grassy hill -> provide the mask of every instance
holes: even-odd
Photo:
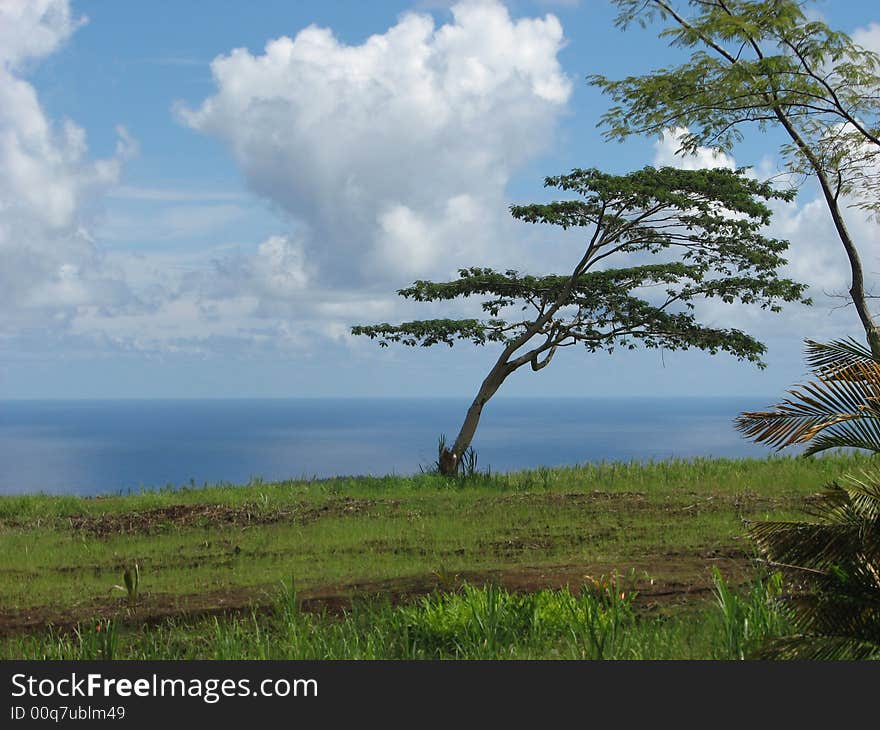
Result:
[[[624,593],[633,625],[653,620],[697,636],[693,612],[719,611],[717,574],[735,590],[749,592],[755,573],[750,544],[743,538],[743,520],[799,518],[810,496],[829,481],[866,465],[870,457],[838,454],[822,458],[706,459],[638,464],[611,463],[449,479],[433,475],[370,477],[215,486],[85,498],[39,495],[0,497],[0,657],[54,656],[227,656],[222,647],[234,634],[238,654],[261,656],[264,643],[271,656],[364,656],[364,646],[351,639],[305,645],[303,640],[347,631],[362,639],[380,624],[391,632],[384,655],[374,640],[371,656],[484,656],[447,637],[441,645],[412,643],[408,627],[418,625],[418,616],[453,613],[468,631],[481,624],[473,606],[492,604],[533,618],[521,625],[533,636],[540,611],[556,612],[553,626],[567,601],[599,600],[599,609],[618,610],[604,599]],[[530,648],[512,638],[492,640],[492,656],[566,656],[588,651],[565,632],[564,648],[555,635]],[[722,637],[710,634],[688,650],[681,635],[675,642],[679,655],[705,655]],[[137,598],[124,591],[123,572],[138,564]],[[293,640],[289,621],[306,622],[311,628]],[[566,609],[583,616],[584,606]],[[178,646],[171,638],[190,637]]]

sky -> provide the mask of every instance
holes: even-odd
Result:
[[[584,80],[589,73],[617,78],[673,63],[682,55],[655,36],[657,28],[615,30],[613,6],[605,0],[383,0],[127,2],[104,0],[0,0],[0,398],[468,397],[495,360],[492,347],[386,348],[350,335],[351,325],[457,315],[467,309],[403,301],[394,292],[417,279],[449,280],[465,265],[546,273],[570,271],[584,245],[577,231],[542,229],[512,220],[509,205],[550,199],[543,178],[590,166],[621,173],[650,164],[750,166],[762,177],[779,171],[778,138],[753,132],[727,157],[702,149],[694,159],[677,157],[675,129],[662,138],[606,142],[597,124],[611,102]],[[806,183],[795,202],[776,205],[771,232],[792,242],[785,274],[811,285],[814,306],[789,305],[782,314],[713,305],[701,311],[707,323],[744,328],[767,344],[766,369],[701,352],[633,351],[609,355],[567,350],[542,372],[519,371],[503,386],[503,396],[774,396],[805,377],[803,338],[828,339],[860,334],[855,312],[834,295],[848,289],[845,259],[815,188]],[[816,1],[813,11],[872,50],[880,51],[880,12],[872,1]],[[870,287],[880,279],[880,226],[851,210],[848,221],[860,243]]]

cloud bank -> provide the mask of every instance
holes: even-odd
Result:
[[[84,130],[69,119],[54,125],[45,115],[33,86],[22,78],[23,68],[57,50],[84,21],[72,17],[66,0],[8,0],[0,5],[0,169],[4,170],[0,180],[0,335],[9,336],[31,329],[63,329],[82,307],[121,306],[130,296],[123,282],[105,267],[87,227],[88,207],[118,180],[122,161],[132,151],[132,144],[122,128],[115,157],[89,161]]]
[[[220,213],[233,219],[241,213],[235,202],[196,209],[171,205],[150,213],[149,225],[132,227],[132,215],[105,215],[98,229],[122,247],[146,230],[166,251],[108,250],[95,239],[90,213],[106,197],[165,201],[167,192],[120,186],[122,163],[133,147],[122,129],[117,154],[104,160],[89,160],[84,131],[69,119],[54,125],[41,108],[35,89],[23,77],[25,66],[58,50],[85,20],[73,17],[67,0],[4,2],[0,22],[0,162],[8,172],[0,182],[0,331],[13,336],[49,327],[54,337],[70,336],[103,347],[165,352],[218,352],[248,343],[300,348],[312,337],[345,338],[350,325],[365,318],[398,316],[403,305],[392,291],[418,277],[451,276],[458,267],[475,263],[506,266],[523,246],[524,236],[511,236],[505,189],[514,173],[548,146],[573,89],[556,58],[565,41],[556,17],[513,19],[499,0],[464,0],[452,6],[448,22],[438,24],[428,13],[406,13],[391,28],[356,45],[345,44],[329,29],[314,26],[268,41],[262,54],[236,48],[211,63],[217,92],[192,109],[177,105],[176,116],[195,131],[218,138],[231,153],[251,191],[282,214],[278,232],[266,239],[199,253],[167,250],[167,244],[216,227]]]

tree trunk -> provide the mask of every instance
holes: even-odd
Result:
[[[880,329],[874,319],[868,306],[868,297],[865,289],[863,268],[858,250],[848,231],[839,202],[839,187],[835,190],[821,162],[784,111],[778,106],[773,106],[774,114],[783,127],[815,172],[839,239],[843,246],[851,268],[851,286],[849,293],[866,336],[868,346],[875,358],[880,359]]]
[[[834,225],[849,261],[851,270],[851,286],[849,293],[862,326],[865,332],[868,346],[875,358],[880,359],[880,330],[871,313],[868,304],[868,296],[865,289],[863,268],[858,250],[848,231],[837,196],[832,189],[826,174],[816,163],[814,167]]]
[[[875,359],[880,360],[880,327],[874,324],[868,332],[868,337],[869,347]]]
[[[462,457],[470,446],[479,423],[483,408],[488,401],[497,391],[511,371],[507,366],[506,361],[498,361],[484,380],[476,396],[468,410],[461,428],[451,449],[446,448],[441,452],[439,460],[440,473],[447,476],[456,476]]]

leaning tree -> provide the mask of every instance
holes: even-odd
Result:
[[[585,229],[584,247],[570,273],[537,275],[475,267],[461,269],[457,280],[446,282],[417,281],[397,294],[420,303],[481,296],[484,318],[436,319],[352,327],[353,334],[376,338],[383,347],[394,341],[409,346],[453,345],[457,339],[480,345],[497,343],[500,353],[480,386],[452,447],[440,451],[440,472],[452,476],[473,440],[484,406],[513,372],[527,365],[536,372],[546,367],[559,349],[580,344],[591,352],[641,346],[674,350],[696,348],[715,354],[721,350],[762,366],[763,344],[743,331],[700,322],[694,305],[698,300],[712,298],[729,304],[740,302],[779,312],[782,302],[803,301],[805,286],[778,276],[787,242],[762,235],[772,213],[764,201],[790,198],[795,194],[746,177],[743,170],[687,170],[648,167],[625,175],[607,174],[595,169],[574,170],[571,174],[546,178],[545,185],[577,194],[577,198],[543,204],[511,206],[511,215],[522,221]],[[620,268],[607,267],[617,258]]]

